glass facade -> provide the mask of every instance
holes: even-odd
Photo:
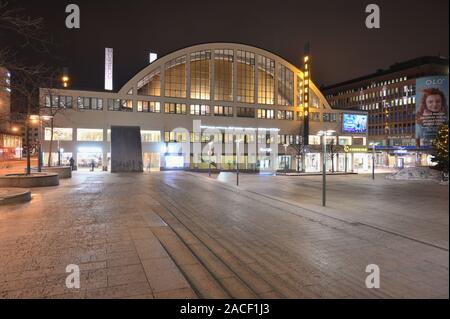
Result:
[[[275,61],[266,57],[258,55],[258,104],[274,104],[274,90],[275,81],[274,83],[275,65]]]
[[[193,99],[197,99],[210,100],[210,69],[211,51],[207,50],[208,51],[203,51],[195,52],[190,54],[190,97]]]
[[[157,68],[157,69],[148,74],[148,75],[138,82],[137,94],[139,95],[152,96],[160,96],[161,94],[161,78],[160,74],[161,72],[160,68]]]
[[[285,106],[294,106],[293,95],[294,91],[293,88],[293,84],[294,76],[293,72],[283,65],[281,63],[278,72],[278,104]]]
[[[214,50],[214,71],[215,75],[214,80],[214,99],[218,101],[233,101],[233,76],[234,50],[229,50],[224,49],[222,50]]]
[[[166,63],[165,68],[165,96],[170,97],[186,98],[186,56],[181,56]]]
[[[254,103],[255,101],[254,97],[255,91],[255,54],[251,52],[238,50],[237,53],[237,102],[250,103]]]

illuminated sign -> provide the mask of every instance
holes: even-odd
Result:
[[[350,114],[344,113],[343,116],[342,132],[345,133],[354,133],[365,134],[367,131],[367,127],[368,117],[367,115],[357,114]]]
[[[105,48],[105,90],[113,91],[113,49],[111,48]]]
[[[345,145],[344,148],[344,152],[347,153],[363,153],[368,152],[368,148],[366,147],[357,146],[353,146]]]

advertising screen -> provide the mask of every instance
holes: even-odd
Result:
[[[342,132],[345,133],[356,133],[365,134],[367,131],[367,122],[368,118],[367,115],[357,114],[350,114],[344,113],[343,115]]]
[[[430,145],[435,138],[439,127],[448,120],[448,109],[449,85],[447,76],[434,76],[416,79],[416,138],[422,140],[421,145]]]

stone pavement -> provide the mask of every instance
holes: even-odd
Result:
[[[70,180],[62,180],[60,186],[33,190],[33,200],[27,204],[0,206],[0,298],[307,298],[448,298],[448,212],[447,217],[447,245],[437,245],[398,234],[382,228],[336,217],[274,197],[219,182],[201,175],[181,172],[167,172],[144,174],[78,173]],[[81,270],[81,288],[73,291],[65,286],[66,266],[70,264],[78,264]],[[381,270],[381,289],[367,289],[365,285],[367,264],[378,264]],[[435,213],[422,217],[422,223],[440,221]],[[260,180],[268,187],[279,187],[278,182]],[[382,226],[386,217],[382,214],[378,217]],[[389,202],[393,199],[384,194]]]

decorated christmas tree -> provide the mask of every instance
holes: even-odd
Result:
[[[433,144],[435,150],[433,156],[432,162],[436,163],[435,169],[442,171],[444,175],[448,177],[449,167],[449,140],[448,142],[449,136],[448,123],[443,125],[439,128],[437,136]]]

